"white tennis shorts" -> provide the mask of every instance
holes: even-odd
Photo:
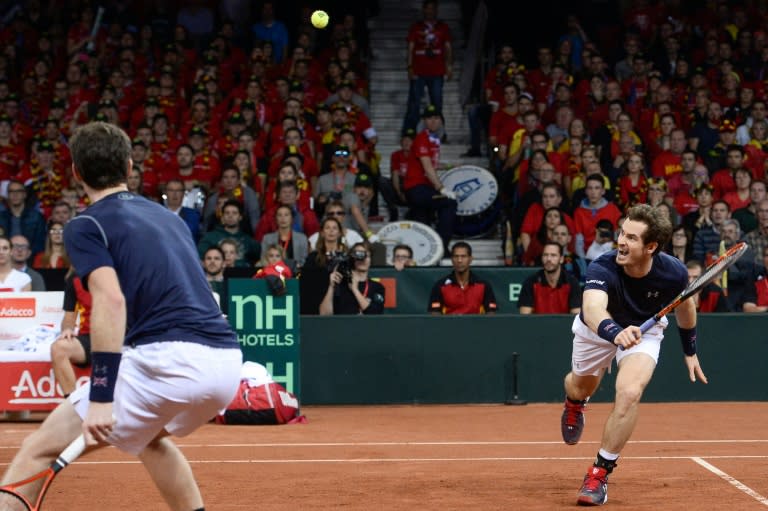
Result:
[[[240,349],[219,349],[192,342],[172,341],[153,343],[124,349],[115,389],[113,411],[117,422],[107,442],[128,453],[137,455],[164,429],[175,436],[184,437],[214,417],[231,402],[239,385],[242,357]],[[82,419],[88,411],[90,386],[84,384],[68,397]]]
[[[601,369],[609,369],[615,356],[617,364],[626,356],[637,353],[646,353],[657,364],[664,330],[669,322],[665,316],[659,322],[643,335],[640,343],[627,350],[621,350],[616,346],[601,338],[582,322],[578,314],[573,321],[572,330],[574,334],[572,356],[572,372],[578,376],[599,375]]]

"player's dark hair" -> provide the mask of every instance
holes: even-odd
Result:
[[[654,251],[653,256],[662,250],[667,244],[671,238],[672,230],[672,225],[668,217],[658,209],[647,204],[639,204],[630,208],[627,212],[626,219],[643,223],[648,227],[643,235],[643,243],[646,244],[657,242],[657,247]]]
[[[125,183],[131,152],[131,141],[127,134],[117,126],[103,122],[91,122],[77,129],[69,142],[73,163],[81,179],[91,188],[95,190],[101,190]]]

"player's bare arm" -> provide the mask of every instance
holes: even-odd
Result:
[[[601,325],[605,328],[605,322],[612,319],[607,309],[608,305],[608,294],[601,290],[595,289],[589,289],[584,292],[583,299],[582,308],[584,320],[588,327],[603,338],[606,338],[600,333]],[[619,331],[614,338],[613,343],[626,349],[630,348],[641,341],[641,332],[639,327],[635,326],[629,326]],[[613,328],[622,328],[617,325]]]
[[[94,354],[101,353],[118,360],[122,349],[126,327],[126,303],[116,274],[113,268],[104,266],[94,270],[88,277],[88,284],[93,300],[91,315],[91,332],[92,350]],[[108,396],[97,401],[92,400],[82,427],[87,443],[91,445],[104,441],[111,431],[114,424],[112,399]],[[100,384],[99,378],[116,378],[116,367],[113,374],[99,374],[97,357],[94,357],[92,383],[92,396],[94,387]],[[114,381],[105,381],[107,385],[114,387]]]
[[[683,329],[694,329],[696,326],[696,310],[694,301],[689,299],[680,304],[676,309],[675,314],[678,326]],[[697,355],[695,353],[692,355],[685,355],[684,358],[691,382],[700,381],[706,384],[708,381],[700,365]]]

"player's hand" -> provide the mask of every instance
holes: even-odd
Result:
[[[689,378],[691,382],[696,382],[698,378],[698,380],[707,385],[708,381],[699,363],[698,358],[696,354],[693,355],[684,357],[686,365],[688,369],[689,374]]]
[[[639,326],[629,326],[618,334],[614,340],[614,344],[615,344],[623,349],[628,349],[640,343],[641,342],[642,332]]]
[[[94,445],[106,442],[107,437],[111,434],[113,427],[116,422],[113,412],[113,403],[90,402],[88,411],[83,422],[82,428],[86,443],[86,445]]]
[[[57,338],[57,340],[61,340],[72,341],[76,338],[72,329],[67,328],[61,332]]]

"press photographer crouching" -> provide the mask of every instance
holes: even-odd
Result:
[[[367,243],[355,243],[345,256],[334,258],[335,266],[329,277],[329,285],[319,309],[320,315],[363,314],[379,314],[383,312],[385,297],[385,289],[381,284],[368,278],[368,272],[371,265],[371,249]]]

